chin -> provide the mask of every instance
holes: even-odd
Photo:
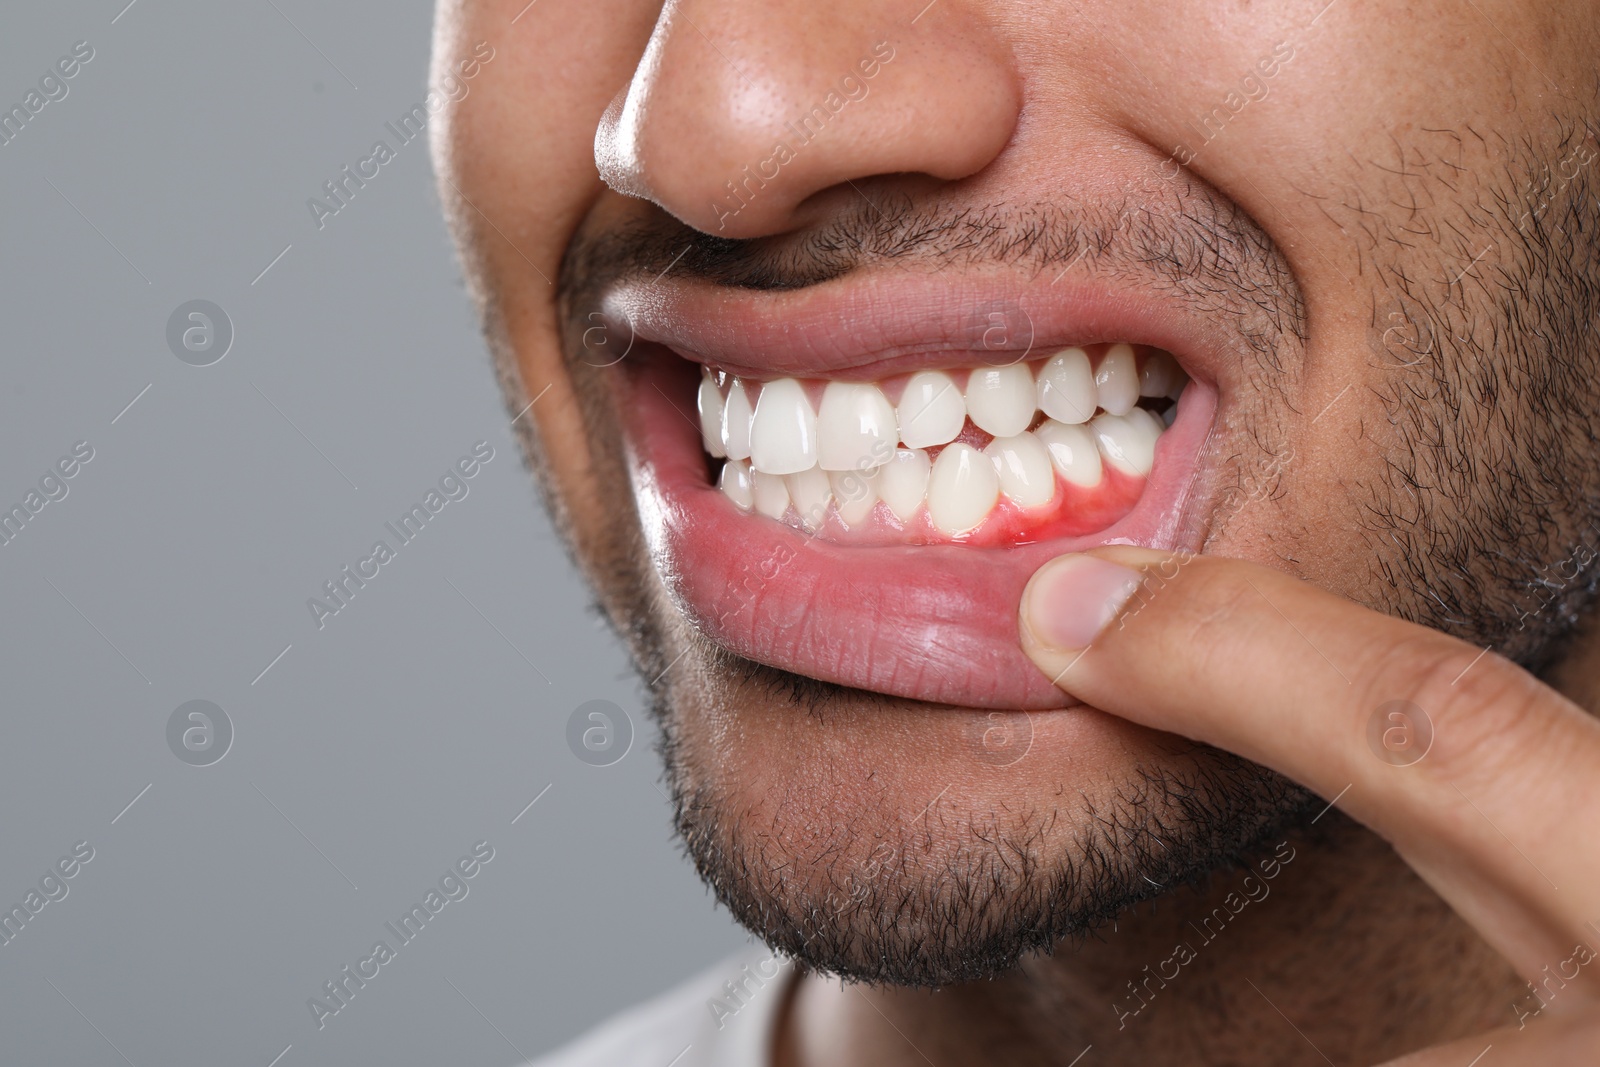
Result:
[[[737,920],[773,947],[817,971],[868,982],[927,987],[997,977],[1027,955],[1091,933],[1133,905],[1237,862],[1271,834],[1313,813],[1319,802],[1291,782],[1232,755],[1147,730],[1085,707],[1002,712],[928,704],[821,684],[733,658],[695,637],[657,701],[679,833],[700,874]]]
[[[1318,802],[1298,786],[1246,761],[1085,708],[983,713],[819,685],[696,647],[696,661],[663,693],[659,710],[679,832],[704,881],[743,926],[812,969],[860,981],[928,987],[999,976],[1024,957],[1108,925],[1128,907],[1235,863],[1268,834],[1313,811]]]

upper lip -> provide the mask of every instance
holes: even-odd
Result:
[[[966,366],[1042,357],[1062,346],[1118,341],[1169,350],[1192,378],[1216,384],[1227,375],[1230,338],[1216,320],[1179,300],[1099,280],[1085,272],[1076,277],[1019,277],[1000,272],[974,275],[963,270],[921,274],[882,269],[849,275],[800,290],[768,292],[667,280],[619,282],[604,295],[601,313],[620,335],[664,345],[683,357],[755,379],[787,376],[871,380],[926,367]]]

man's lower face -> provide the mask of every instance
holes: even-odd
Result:
[[[548,299],[503,251],[468,254],[510,375],[513,412],[551,383],[528,447],[568,536],[635,657],[659,713],[680,831],[700,871],[739,920],[774,945],[824,971],[905,984],[941,984],[991,975],[1239,857],[1324,803],[1254,764],[1066,702],[1018,648],[1017,602],[1032,571],[1059,553],[1115,542],[1250,558],[1542,667],[1594,593],[1559,567],[1591,544],[1600,484],[1589,417],[1598,394],[1587,327],[1597,312],[1592,174],[1584,169],[1530,227],[1522,185],[1543,166],[1595,141],[1581,109],[1561,104],[1489,132],[1408,129],[1400,172],[1378,160],[1380,142],[1329,145],[1324,160],[1257,154],[1258,178],[1313,182],[1329,229],[1315,233],[1243,210],[1227,181],[1205,182],[1126,130],[1106,131],[1095,175],[1054,188],[1033,165],[1048,146],[1022,141],[1023,162],[951,184],[865,174],[813,194],[791,224],[737,240],[700,233],[643,199],[585,192],[556,279],[561,338],[520,305]],[[483,204],[502,166],[486,138],[447,161]],[[1306,684],[1351,685],[1308,645]],[[1482,248],[1495,248],[1490,281],[1473,274]]]
[[[1110,281],[1052,280],[1080,252],[1117,241],[1117,221],[1037,209],[1032,222],[1059,230],[1061,266],[994,261],[983,270],[947,268],[926,234],[945,225],[943,204],[880,203],[881,216],[846,208],[834,227],[886,249],[876,263],[796,262],[794,250],[690,248],[667,277],[713,279],[754,266],[831,279],[786,292],[674,288],[669,303],[648,250],[678,237],[674,224],[623,202],[601,209],[569,259],[578,371],[593,385],[598,437],[623,444],[649,567],[625,610],[652,635],[649,666],[688,850],[723,902],[771,943],[825,970],[871,979],[934,985],[988,975],[1233,856],[1310,798],[1242,761],[1068,703],[1019,651],[1016,603],[1032,570],[1061,551],[1119,540],[1198,550],[1200,498],[1223,497],[1234,514],[1262,505],[1291,459],[1287,447],[1253,456],[1251,490],[1230,461],[1221,493],[1201,458],[1218,422],[1219,378],[1259,364],[1266,341],[1219,343],[1217,326],[1188,299],[1199,279],[1173,271],[1136,289],[1137,263],[1199,240],[1197,216],[1176,190],[1163,190],[1178,219],[1158,247],[1095,256]],[[1292,345],[1297,300],[1265,253],[1230,267],[1283,299],[1268,315],[1234,307],[1275,344]],[[892,246],[917,232],[920,271],[908,271]],[[976,239],[956,224],[942,238],[953,247]],[[641,246],[640,227],[654,226],[658,241]]]

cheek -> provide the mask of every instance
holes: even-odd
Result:
[[[496,2],[440,6],[435,38],[434,71],[437,79],[486,40],[495,47],[495,58],[482,70],[465,98],[447,107],[431,130],[436,169],[445,179],[446,209],[463,261],[477,291],[490,295],[485,312],[503,359],[515,365],[525,395],[513,398],[515,411],[548,386],[536,412],[537,449],[566,505],[585,526],[602,527],[610,510],[597,499],[594,458],[588,453],[579,399],[562,360],[554,285],[563,252],[578,222],[599,193],[592,148],[596,125],[609,100],[627,81],[649,35],[657,10],[650,4],[601,0],[563,11],[546,4]],[[517,33],[504,32],[515,16]]]
[[[520,0],[495,0],[452,12],[441,4],[434,57],[435,77],[441,78],[480,42],[492,42],[496,53],[472,84],[473,91],[449,110],[434,139],[436,162],[483,213],[470,225],[481,226],[484,215],[515,240],[519,249],[550,277],[548,257],[558,257],[579,217],[597,193],[594,153],[595,130],[608,104],[628,82],[649,38],[657,6],[632,0],[596,0],[565,11]],[[518,33],[503,32],[514,16]]]
[[[1375,399],[1359,378],[1332,407],[1322,410],[1351,381],[1348,370],[1313,366],[1297,381],[1290,376],[1280,383],[1285,393],[1259,399],[1260,408],[1247,416],[1255,426],[1285,425],[1275,443],[1277,457],[1251,447],[1241,449],[1237,468],[1226,475],[1242,486],[1206,545],[1206,552],[1245,559],[1282,570],[1348,598],[1367,603],[1386,603],[1393,597],[1375,583],[1374,560],[1385,548],[1370,536],[1370,516],[1362,505],[1375,494],[1388,497],[1386,452],[1363,435],[1362,426],[1373,422]],[[1307,415],[1284,422],[1288,406]],[[1314,426],[1309,420],[1322,411]]]

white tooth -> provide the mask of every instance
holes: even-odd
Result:
[[[764,383],[758,398],[750,430],[750,457],[753,468],[772,474],[785,475],[799,472],[817,465],[817,427],[816,416],[800,382],[790,377]]]
[[[724,494],[743,511],[750,511],[753,505],[751,472],[748,463],[743,461],[729,460],[724,465],[719,478],[719,486]]]
[[[958,535],[974,529],[985,520],[998,500],[1000,484],[994,461],[990,457],[967,445],[958,442],[945,446],[932,466],[927,493],[927,504],[930,516],[936,528],[949,535]]]
[[[1160,417],[1164,427],[1169,428],[1172,426],[1178,413],[1178,409],[1175,402],[1165,410]]]
[[[1166,394],[1167,398],[1176,402],[1181,396],[1190,381],[1188,375],[1184,373],[1180,369],[1174,378],[1174,381]]]
[[[1124,415],[1135,406],[1139,396],[1139,379],[1134,350],[1128,344],[1114,344],[1106,351],[1095,374],[1099,407],[1114,415]]]
[[[719,389],[711,377],[709,370],[705,370],[698,391],[697,402],[704,449],[711,457],[720,458],[727,455],[721,441],[721,425],[723,402]]]
[[[817,530],[824,524],[832,495],[828,475],[816,466],[803,471],[785,476],[790,498],[806,530]]]
[[[840,518],[849,528],[864,524],[871,516],[878,498],[877,484],[880,468],[831,472],[828,477]]]
[[[1165,428],[1158,417],[1149,411],[1143,411],[1143,431],[1150,459],[1149,467],[1153,469],[1156,450]]]
[[[1160,397],[1164,396],[1185,376],[1172,357],[1167,353],[1158,351],[1152,353],[1147,357],[1139,371],[1140,397]]]
[[[783,477],[752,469],[751,473],[752,493],[753,503],[756,511],[770,518],[781,520],[790,503],[788,488]]]
[[[1080,348],[1069,348],[1058,353],[1045,363],[1039,374],[1036,385],[1038,406],[1050,418],[1065,424],[1077,424],[1087,422],[1094,414],[1098,400],[1094,376],[1087,354]]]
[[[896,412],[901,442],[908,448],[925,448],[949,443],[959,435],[967,415],[965,402],[952,377],[942,371],[925,371],[913,375],[907,383]]]
[[[1090,425],[1100,451],[1106,462],[1116,469],[1126,474],[1142,477],[1150,474],[1157,435],[1145,420],[1129,415],[1101,414]]]
[[[730,459],[747,460],[751,456],[750,437],[752,409],[743,383],[735,377],[731,383],[730,390],[722,408],[720,434],[723,450]]]
[[[898,449],[877,476],[877,491],[892,513],[903,523],[909,522],[923,503],[928,491],[931,464],[926,451]]]
[[[844,471],[865,469],[882,464],[894,448],[897,434],[895,411],[878,387],[874,384],[831,381],[825,388],[817,417],[818,465],[825,471]]]
[[[975,369],[971,371],[966,390],[966,405],[969,416],[977,427],[997,437],[1012,436],[1026,430],[1032,421],[1035,410],[1034,384],[1027,364],[1019,363],[1007,367]]]
[[[1157,415],[1147,409],[1137,406],[1126,416],[1131,420],[1137,420],[1145,424],[1146,428],[1157,437],[1165,430],[1165,426]]]
[[[1049,449],[1032,433],[1025,432],[1012,437],[996,438],[985,448],[984,453],[992,458],[996,464],[1001,491],[1019,506],[1026,508],[1038,507],[1047,503],[1055,496],[1056,484]]]
[[[1048,419],[1033,433],[1048,450],[1053,467],[1067,482],[1082,487],[1093,487],[1100,482],[1102,475],[1102,462],[1091,433],[1084,426],[1064,424]]]

